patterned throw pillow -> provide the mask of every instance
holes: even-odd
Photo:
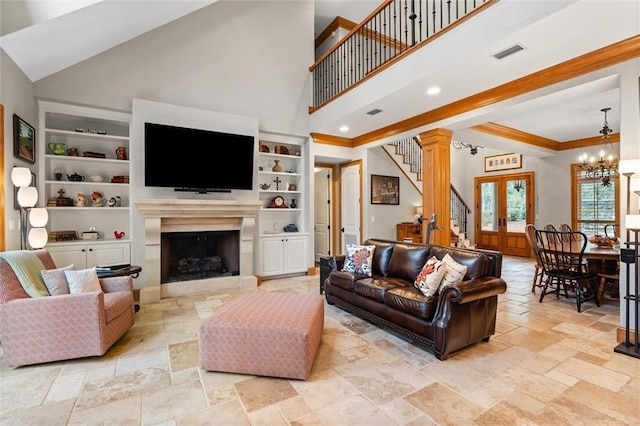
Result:
[[[466,274],[467,270],[467,266],[461,264],[457,262],[447,253],[442,260],[446,266],[446,271],[444,276],[442,280],[441,287],[454,283],[459,282],[463,280]]]
[[[437,291],[441,283],[446,271],[446,266],[443,261],[439,260],[433,255],[425,264],[415,280],[414,285],[417,288],[426,296],[433,296]]]
[[[69,287],[70,294],[77,294],[91,292],[102,292],[102,290],[95,267],[93,268],[75,271],[76,270],[66,270],[64,271]]]
[[[67,280],[65,274],[64,270],[74,270],[74,263],[65,267],[56,269],[42,270],[41,274],[45,284],[51,296],[69,294],[69,288]]]
[[[372,263],[375,247],[375,245],[364,246],[348,244],[347,247],[347,256],[342,271],[371,276],[372,274]]]

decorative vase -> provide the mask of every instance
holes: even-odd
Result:
[[[274,160],[275,164],[272,168],[272,171],[275,172],[282,172],[283,169],[282,166],[279,165],[279,160]]]
[[[297,200],[293,199],[291,201],[290,208],[297,208],[296,201]]]

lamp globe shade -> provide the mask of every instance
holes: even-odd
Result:
[[[46,208],[32,208],[29,213],[29,222],[32,227],[43,227],[47,224],[48,218],[48,212]]]
[[[620,161],[618,165],[618,169],[620,174],[627,176],[629,176],[636,173],[640,174],[640,159],[626,159]]]
[[[11,174],[11,180],[14,186],[19,187],[28,187],[31,183],[32,177],[30,169],[23,167],[13,167]]]
[[[46,245],[48,238],[48,234],[46,228],[32,228],[29,232],[28,236],[28,240],[30,245],[33,249],[38,249],[42,248]]]
[[[625,221],[625,225],[627,229],[640,230],[640,214],[632,214],[630,215],[626,215]]]
[[[19,191],[18,189],[17,200],[21,207],[25,208],[29,208],[35,206],[37,202],[38,196],[37,189],[34,187],[20,187]]]

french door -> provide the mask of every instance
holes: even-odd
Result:
[[[497,250],[506,255],[529,257],[531,253],[526,238],[525,229],[526,223],[534,223],[534,171],[515,174],[475,177],[475,203],[476,207],[475,224],[475,232],[476,246],[480,248]]]

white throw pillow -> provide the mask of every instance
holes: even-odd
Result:
[[[454,283],[459,282],[463,280],[466,274],[467,270],[467,266],[461,264],[457,262],[447,253],[442,260],[446,266],[446,271],[444,276],[442,280],[441,287]]]
[[[69,294],[69,288],[65,273],[66,270],[74,270],[74,263],[65,267],[56,269],[42,270],[41,273],[43,279],[46,287],[48,290],[50,295],[54,296],[57,295]]]
[[[414,285],[416,287],[426,296],[433,296],[437,291],[441,283],[446,271],[446,266],[443,261],[439,260],[433,255],[425,264],[415,280]]]
[[[91,292],[102,292],[102,291],[96,270],[96,267],[88,269],[80,270],[76,271],[72,270],[68,270],[64,271],[69,287],[70,294],[77,294]]]
[[[375,249],[375,245],[364,246],[349,244],[346,246],[347,250],[347,256],[342,271],[371,276],[372,274],[372,262]]]

